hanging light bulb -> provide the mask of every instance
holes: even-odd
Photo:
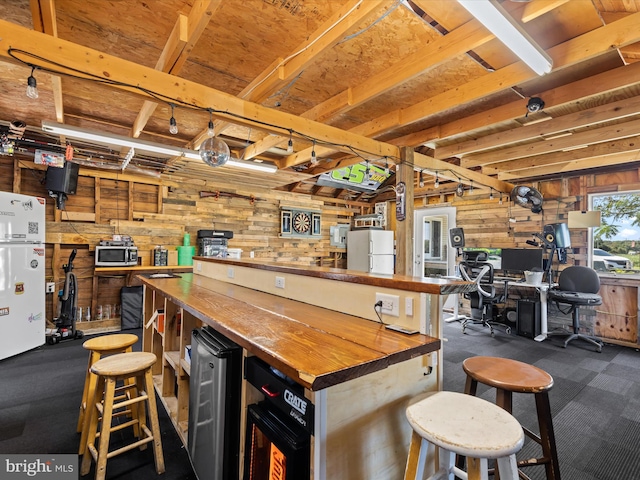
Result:
[[[174,110],[175,106],[174,104],[170,104],[171,108],[171,117],[169,123],[170,124],[169,131],[171,134],[175,135],[179,132],[178,131],[177,123],[174,117]]]
[[[370,166],[368,161],[366,161],[366,164],[364,176],[364,181],[369,181],[370,179]]]
[[[473,193],[473,184],[471,180],[470,186],[469,193]]]
[[[499,203],[501,206],[503,203],[503,201],[502,192],[500,192]]]
[[[493,190],[491,187],[489,198],[489,200],[493,200],[494,196],[493,195]]]
[[[423,172],[422,169],[419,173],[419,186],[420,188],[424,188],[425,184],[423,176]]]
[[[210,139],[211,138],[215,136],[214,125],[212,118],[212,110],[210,109],[209,108],[210,118],[208,124],[207,135]]]
[[[436,172],[435,182],[434,184],[435,188],[439,188],[439,180],[438,175]]]
[[[292,130],[290,130],[290,136],[288,142],[287,149],[287,153],[293,153],[293,147],[292,134]]]
[[[26,93],[27,97],[34,99],[37,99],[39,95],[37,87],[37,81],[33,74],[36,67],[34,66],[32,69],[31,74],[28,78],[27,82],[27,86]]]
[[[209,137],[202,144],[199,151],[202,160],[208,165],[214,167],[218,167],[226,164],[230,157],[230,151],[228,146],[224,141],[217,137]]]
[[[458,197],[462,197],[464,194],[464,187],[462,183],[459,183],[456,189],[456,194]]]
[[[387,177],[390,173],[389,164],[387,159],[385,156],[385,164],[384,172]]]
[[[318,162],[318,160],[316,156],[315,147],[315,141],[314,139],[313,144],[311,156],[311,160],[310,160],[313,165],[316,165]]]

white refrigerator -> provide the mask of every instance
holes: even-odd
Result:
[[[45,344],[45,199],[7,192],[0,192],[0,324],[2,331],[0,338],[0,360],[4,359]]]
[[[385,230],[364,229],[362,230],[352,230],[347,233],[347,267],[348,269],[380,274],[394,274],[395,269],[394,264],[394,232]]]

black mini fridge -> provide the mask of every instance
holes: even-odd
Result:
[[[189,404],[188,451],[190,459],[198,480],[222,480],[237,479],[239,474],[240,426],[240,403],[242,372],[242,348],[210,327],[206,326],[192,332]]]

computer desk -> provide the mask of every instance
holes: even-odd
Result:
[[[547,294],[550,287],[549,283],[532,284],[520,281],[507,281],[507,286],[531,288],[536,289],[539,294],[541,306],[540,313],[540,323],[541,333],[533,339],[539,342],[546,340],[548,333],[548,317]],[[500,279],[494,278],[494,282],[498,283]],[[552,283],[552,287],[556,285]]]
[[[532,284],[521,281],[511,280],[507,277],[494,276],[494,283],[504,285],[506,281],[507,286],[533,288],[539,293],[541,306],[540,313],[540,323],[541,333],[534,338],[534,341],[541,342],[548,338],[548,314],[547,295],[550,287],[549,283]],[[448,323],[465,319],[465,315],[459,315],[459,305],[458,294],[454,295],[455,302],[452,315],[444,318],[444,322]],[[450,276],[444,278],[455,278],[460,279],[460,277]],[[553,284],[550,286],[555,286],[558,284]]]

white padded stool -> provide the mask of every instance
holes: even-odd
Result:
[[[404,480],[423,479],[425,474],[431,474],[428,480],[453,478],[454,473],[459,478],[471,480],[488,480],[488,459],[496,459],[501,480],[518,480],[518,472],[515,454],[523,447],[524,435],[521,425],[512,415],[496,405],[480,398],[456,392],[439,391],[428,393],[413,399],[410,406],[406,409],[406,416],[413,430]],[[467,473],[455,466],[456,454],[467,456]],[[435,472],[436,447],[438,447],[439,470]]]

